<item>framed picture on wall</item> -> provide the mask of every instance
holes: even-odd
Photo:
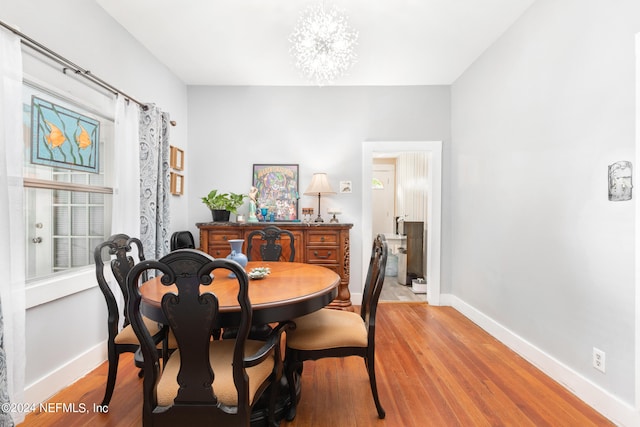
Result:
[[[79,111],[75,111],[32,95],[31,106],[31,127],[32,131],[31,146],[31,163],[35,164],[93,173],[99,173],[99,159],[100,123],[95,119]]]
[[[182,195],[184,190],[184,176],[173,172],[171,172],[170,175],[170,190],[171,194],[176,195]]]
[[[340,193],[352,193],[352,182],[350,181],[340,181],[339,184],[339,189]]]
[[[257,203],[258,213],[265,209],[269,216],[273,213],[275,221],[292,221],[297,219],[299,192],[299,166],[296,164],[253,164],[252,184],[257,190]]]
[[[180,171],[184,169],[184,151],[174,146],[170,146],[170,168]]]

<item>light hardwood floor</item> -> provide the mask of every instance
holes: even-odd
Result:
[[[380,298],[381,301],[402,301],[406,302],[413,301],[426,302],[426,294],[414,293],[411,286],[406,286],[398,283],[396,276],[387,276],[385,279]]]
[[[455,310],[448,307],[432,307],[424,303],[383,302],[379,304],[376,343],[378,385],[381,401],[387,413],[386,419],[378,420],[363,361],[356,357],[305,362],[301,399],[295,421],[282,423],[282,427],[325,427],[381,426],[396,427],[423,426],[553,426],[612,426],[610,422],[564,388],[490,336]],[[141,394],[142,382],[128,355],[122,358],[113,400],[108,414],[86,413],[35,413],[28,416],[23,426],[94,426],[125,427],[141,425]],[[102,399],[107,370],[105,363],[85,377],[62,391],[49,401],[55,403],[83,403],[90,409]]]

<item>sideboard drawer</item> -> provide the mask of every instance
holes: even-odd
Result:
[[[322,231],[309,231],[307,237],[307,245],[338,245],[339,241],[339,232],[335,231],[324,230]]]
[[[215,258],[225,258],[231,253],[231,249],[230,245],[210,245],[208,248],[207,253],[214,257]]]
[[[306,253],[306,258],[308,263],[338,263],[338,247],[308,247]]]
[[[222,231],[209,231],[208,234],[209,245],[218,245],[224,243],[228,243],[228,240],[237,239],[242,239],[242,231],[236,230],[224,230]]]

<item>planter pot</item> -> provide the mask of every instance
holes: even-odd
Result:
[[[211,210],[214,223],[215,222],[228,222],[230,217],[230,211],[226,210]]]

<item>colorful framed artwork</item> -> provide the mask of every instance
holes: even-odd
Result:
[[[176,170],[180,170],[180,171],[184,169],[184,151],[174,146],[170,146],[170,167]]]
[[[267,209],[269,214],[273,214],[276,221],[293,221],[297,219],[299,192],[298,188],[299,182],[299,166],[296,164],[253,164],[253,171],[252,184],[257,190],[257,207],[261,209]]]
[[[100,125],[98,121],[79,112],[71,110],[32,95],[31,109],[32,135],[31,163],[93,173],[99,173],[99,141]]]
[[[181,195],[183,194],[184,186],[184,176],[173,172],[171,172],[170,175],[170,190],[171,194],[176,195]]]

